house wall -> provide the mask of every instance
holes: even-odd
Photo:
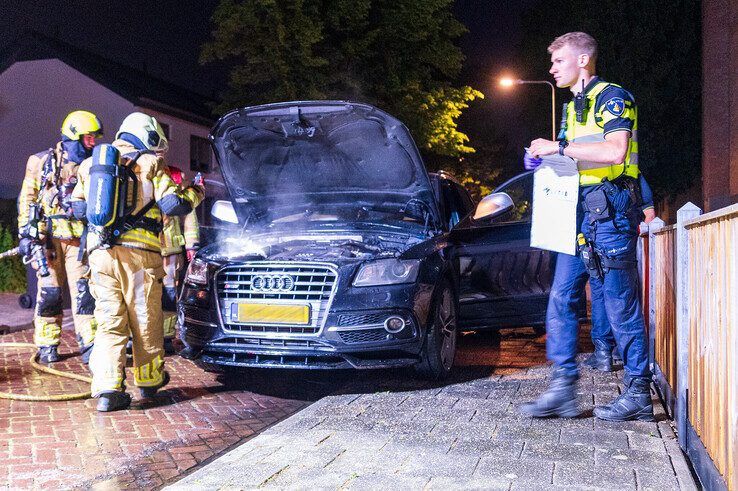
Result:
[[[703,41],[703,153],[702,162],[704,209],[710,211],[738,202],[738,3],[734,0],[704,0],[703,5],[703,21],[702,25]]]
[[[14,198],[18,195],[29,155],[45,150],[60,140],[60,126],[65,116],[72,110],[81,109],[92,111],[101,118],[105,132],[101,142],[111,142],[122,120],[133,111],[142,111],[169,125],[170,137],[170,148],[166,160],[172,164],[181,167],[190,178],[194,175],[190,170],[190,134],[206,138],[209,127],[143,107],[138,107],[102,85],[57,59],[16,62],[0,74],[0,171],[3,177],[0,181],[0,198]],[[220,180],[214,158],[210,178]]]
[[[105,134],[102,140],[110,142],[120,121],[135,108],[133,104],[57,59],[17,62],[0,74],[0,171],[3,177],[0,181],[0,198],[14,198],[18,195],[29,155],[46,150],[60,140],[60,126],[66,115],[73,110],[82,109],[96,113],[103,123]]]

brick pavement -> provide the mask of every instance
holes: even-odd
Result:
[[[245,378],[239,387],[225,387],[211,374],[205,373],[190,362],[179,357],[171,357],[166,362],[173,379],[158,398],[146,401],[134,400],[131,410],[105,414],[95,411],[95,400],[42,403],[0,400],[0,488],[21,489],[37,488],[62,489],[77,487],[154,489],[229,449],[267,427],[304,407],[308,402],[335,389],[333,385],[311,380],[310,374],[287,377],[277,372],[265,374],[256,380]],[[89,390],[84,383],[38,373],[26,362],[32,351],[0,347],[0,391],[56,394]],[[76,346],[72,332],[64,331],[60,352],[65,358],[54,367],[87,375],[75,352]],[[24,330],[0,336],[0,342],[32,342],[32,330]],[[307,389],[295,389],[294,384]]]
[[[545,336],[535,336],[530,330],[503,331],[502,339],[483,333],[462,336],[453,380],[440,385],[415,381],[406,371],[359,372],[345,387],[276,425],[166,489],[250,489],[254,488],[347,489],[691,489],[697,488],[658,400],[654,399],[658,422],[609,423],[592,418],[592,405],[613,399],[622,389],[618,382],[623,372],[609,375],[583,368],[578,392],[584,415],[577,419],[534,419],[521,417],[516,409],[520,403],[533,399],[547,386],[550,369],[545,363]],[[580,344],[589,348],[586,330]]]

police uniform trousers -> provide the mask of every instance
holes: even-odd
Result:
[[[90,293],[87,261],[78,261],[79,239],[64,239],[52,238],[53,254],[47,254],[48,267],[50,275],[42,278],[37,271],[37,291],[34,321],[34,343],[38,346],[59,346],[63,316],[63,285],[66,281],[68,285],[72,302],[72,312],[76,334],[81,338],[83,345],[87,346],[93,343],[96,329],[96,323],[93,315],[95,306],[94,300]]]
[[[587,238],[593,241],[598,252],[612,260],[629,261],[630,267],[606,270],[604,278],[589,277],[594,298],[601,291],[604,313],[622,357],[626,374],[632,377],[651,377],[648,365],[648,350],[644,319],[641,306],[636,258],[636,246],[638,234],[638,210],[631,201],[627,190],[617,189],[608,195],[613,215],[611,220],[589,223],[589,213],[582,209],[581,204],[588,193],[601,189],[601,185],[580,187],[579,200],[578,227]],[[558,253],[555,272],[546,315],[547,343],[547,358],[568,375],[579,375],[575,357],[577,352],[578,326],[577,306],[589,276],[581,257]],[[604,326],[604,319],[597,318],[598,326]]]
[[[162,305],[164,321],[164,338],[174,339],[176,334],[176,327],[177,315],[176,310],[177,292],[176,283],[184,263],[184,258],[182,253],[176,253],[167,256],[163,256],[163,267],[166,275],[163,280],[163,284]]]
[[[98,324],[95,347],[91,356],[89,366],[92,373],[92,394],[94,398],[102,392],[125,389],[123,382],[125,378],[126,346],[130,334],[132,338],[134,385],[141,387],[160,385],[163,379],[164,358],[163,343],[163,319],[161,306],[162,280],[165,276],[160,253],[139,249],[116,246],[108,249],[97,249],[90,253],[89,260],[92,277],[92,293],[96,300],[95,315]]]

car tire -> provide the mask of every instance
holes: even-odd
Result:
[[[421,355],[421,361],[414,367],[417,375],[423,378],[433,380],[440,380],[446,378],[452,370],[456,347],[458,333],[457,328],[457,318],[456,299],[447,279],[441,283],[432,305],[431,318],[426,333],[425,343]]]

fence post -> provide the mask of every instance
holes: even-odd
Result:
[[[656,244],[655,233],[666,225],[660,218],[656,218],[648,224],[649,258],[649,270],[648,274],[649,280],[649,289],[647,293],[649,297],[648,327],[649,339],[649,359],[651,370],[653,373],[655,362],[655,345],[656,323],[656,313],[655,309],[656,299],[656,289],[655,284],[657,271],[656,270]]]
[[[688,391],[689,333],[689,269],[690,262],[696,258],[690,258],[689,244],[687,232],[684,226],[684,222],[701,214],[701,209],[689,201],[677,211],[676,244],[676,317],[677,343],[677,378],[675,418],[677,422],[678,440],[682,449],[686,450],[687,446],[688,402]]]

